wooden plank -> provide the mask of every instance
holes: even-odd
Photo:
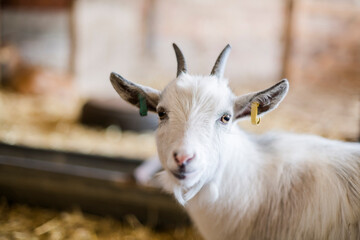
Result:
[[[39,149],[30,147],[0,143],[0,156],[8,156],[20,158],[32,159],[45,161],[53,163],[60,163],[91,167],[96,168],[108,169],[120,171],[124,173],[132,174],[135,168],[139,166],[143,161],[139,159],[135,159],[120,157],[110,157],[94,155],[89,155],[80,153],[60,151],[56,150],[44,149]]]

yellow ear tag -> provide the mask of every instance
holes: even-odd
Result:
[[[259,103],[257,102],[253,102],[251,105],[251,123],[254,125],[259,125],[260,123],[260,117],[258,117],[258,109]]]

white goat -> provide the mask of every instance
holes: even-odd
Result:
[[[162,92],[130,82],[114,72],[110,74],[111,83],[122,98],[139,107],[139,95],[146,99],[147,108],[158,113],[160,121],[157,133],[157,144],[159,157],[164,169],[160,176],[166,190],[174,193],[175,197],[186,209],[205,239],[337,239],[360,239],[360,144],[328,140],[317,136],[274,133],[257,136],[246,133],[239,129],[236,122],[242,118],[249,117],[251,102],[259,102],[259,114],[264,114],[276,108],[288,92],[288,81],[284,80],[266,90],[237,97],[229,89],[227,80],[223,78],[224,68],[230,49],[228,44],[218,58],[210,76],[192,76],[188,74],[184,58],[179,48],[174,43],[174,47],[178,62],[177,78],[170,83]]]

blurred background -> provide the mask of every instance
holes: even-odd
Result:
[[[160,192],[155,182],[147,182],[158,169],[150,164],[156,157],[154,133],[158,121],[153,113],[141,119],[136,109],[121,101],[109,82],[109,73],[115,71],[131,81],[161,89],[176,76],[176,60],[171,44],[175,42],[183,51],[191,74],[209,74],[220,51],[229,43],[233,47],[225,73],[234,92],[238,95],[265,89],[285,77],[290,81],[290,92],[278,109],[264,117],[260,126],[253,127],[248,120],[239,123],[245,130],[260,133],[271,129],[316,134],[329,138],[350,141],[360,141],[360,0],[274,0],[262,1],[240,0],[173,0],[139,0],[135,1],[117,0],[1,0],[0,20],[0,195],[3,199],[0,205],[0,239],[124,239],[194,239],[201,239],[189,226],[189,220],[172,198]],[[111,217],[106,218],[87,215],[88,213]],[[63,210],[45,210],[39,206]],[[157,229],[171,229],[160,234]]]

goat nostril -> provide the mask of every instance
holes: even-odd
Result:
[[[178,155],[177,152],[174,152],[173,155],[175,161],[178,162],[177,155]]]

